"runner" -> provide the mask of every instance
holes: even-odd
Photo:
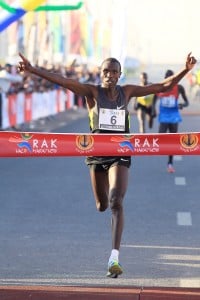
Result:
[[[46,79],[74,92],[76,95],[85,96],[89,115],[90,127],[92,133],[120,133],[122,134],[129,133],[129,113],[127,107],[131,98],[164,92],[176,85],[196,64],[196,60],[189,52],[184,66],[182,70],[175,75],[166,78],[163,82],[145,86],[133,85],[125,85],[121,86],[117,84],[121,74],[121,65],[119,61],[114,58],[108,58],[102,62],[100,73],[101,81],[101,85],[88,84],[84,84],[72,79],[69,79],[61,75],[47,71],[47,70],[32,66],[30,62],[20,53],[21,60],[18,65],[19,71],[29,72]],[[124,224],[123,201],[128,185],[129,168],[131,164],[131,157],[86,157],[86,163],[89,167],[93,192],[96,203],[97,210],[101,212],[105,211],[109,206],[111,210],[112,250],[108,262],[108,269],[107,276],[115,278],[123,272],[122,268],[119,262],[119,252]]]
[[[178,132],[178,125],[182,120],[182,118],[180,114],[179,109],[183,109],[183,107],[187,107],[189,104],[188,98],[187,98],[184,87],[180,84],[176,84],[172,89],[166,92],[161,92],[154,96],[152,112],[152,114],[155,110],[156,101],[160,99],[160,106],[158,118],[159,120],[159,133],[165,133],[169,131],[170,133],[174,133]],[[173,166],[173,156],[169,154],[168,159],[167,168],[167,172],[172,173],[176,172]],[[171,70],[167,70],[165,76],[165,78],[167,78],[174,75],[174,72]],[[184,102],[185,103],[178,103],[179,97],[180,96],[181,96]]]
[[[153,127],[153,120],[155,116],[155,113],[153,116],[152,111],[152,106],[153,102],[154,94],[149,94],[151,95],[141,96],[136,98],[135,101],[134,107],[137,112],[137,116],[139,124],[139,132],[141,133],[145,133],[146,119],[146,117],[148,121],[148,125],[150,129]],[[146,72],[142,72],[140,75],[140,82],[141,86],[145,86],[151,83],[148,82],[148,76]]]

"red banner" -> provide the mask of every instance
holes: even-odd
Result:
[[[110,156],[161,155],[200,155],[200,132],[192,132],[157,134],[129,134],[125,135],[119,134],[96,134],[74,133],[49,133],[27,132],[3,131],[5,132],[0,132],[0,157],[30,157],[63,156]]]

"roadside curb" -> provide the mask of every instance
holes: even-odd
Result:
[[[0,299],[9,300],[28,300],[26,299],[37,300],[103,300],[168,300],[196,300],[200,299],[200,289],[194,288],[151,288],[129,287],[91,287],[69,286],[0,286]]]

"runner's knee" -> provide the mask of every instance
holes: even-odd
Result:
[[[119,192],[118,192],[115,190],[116,191],[112,191],[110,197],[110,202],[109,200],[111,210],[118,210],[122,209],[123,195]]]

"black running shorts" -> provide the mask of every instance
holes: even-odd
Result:
[[[87,165],[91,168],[96,171],[107,171],[110,167],[118,165],[120,165],[124,166],[128,168],[131,166],[131,156],[126,156],[122,157],[87,157],[85,161]]]

